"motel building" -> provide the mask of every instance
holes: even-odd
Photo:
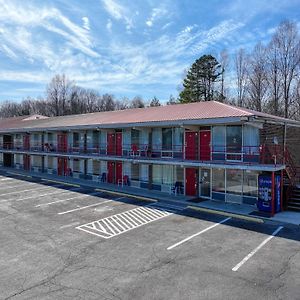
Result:
[[[298,187],[300,159],[300,122],[213,101],[126,110],[55,117],[47,117],[38,115],[9,118],[0,120],[0,163],[3,170],[16,169],[35,174],[42,177],[46,175],[55,178],[71,178],[109,189],[117,186],[126,191],[140,191],[141,196],[150,190],[153,194],[169,196],[170,200],[196,198],[202,200],[208,199],[228,203],[236,203],[242,205],[252,205],[263,211],[273,214],[282,210],[300,210],[300,201]]]

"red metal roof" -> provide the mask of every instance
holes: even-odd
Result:
[[[189,120],[217,119],[221,118],[242,117],[258,116],[264,118],[271,118],[274,120],[282,121],[286,119],[250,110],[245,108],[241,108],[226,104],[214,101],[202,102],[164,106],[123,110],[104,112],[100,112],[85,114],[46,118],[40,116],[10,118],[0,120],[0,130],[15,129],[32,129],[36,128],[47,129],[61,127],[86,126],[107,126],[120,124],[120,128],[127,123],[134,124],[156,122],[169,122]]]

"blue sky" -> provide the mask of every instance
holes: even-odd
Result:
[[[176,96],[185,70],[202,54],[210,53],[217,56],[224,47],[233,54],[240,46],[250,50],[257,41],[267,42],[278,24],[285,19],[290,19],[300,23],[300,0],[234,0],[114,0],[51,0],[47,1],[17,0],[0,0],[0,101],[7,99],[20,100],[28,96],[45,96],[45,87],[55,73],[64,73],[81,86],[94,89],[101,93],[111,93],[118,97],[133,97],[140,94],[146,100],[156,96],[162,100],[167,100],[170,94]]]

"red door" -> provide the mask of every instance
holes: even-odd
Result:
[[[122,132],[117,132],[116,135],[116,155],[118,156],[122,156]]]
[[[200,131],[200,160],[206,161],[211,160],[211,145],[210,147],[211,141],[211,132],[210,130],[206,130],[204,131]]]
[[[31,135],[27,134],[23,136],[23,149],[25,150],[29,150],[30,148],[30,136]]]
[[[30,169],[30,155],[24,154],[23,157],[23,162],[24,170],[29,171]]]
[[[115,163],[113,162],[107,162],[107,167],[108,171],[107,180],[108,183],[115,183]]]
[[[120,181],[122,184],[122,162],[117,162],[116,165],[116,182],[118,185]]]
[[[115,155],[115,134],[113,133],[108,133],[107,136],[107,154],[110,155]]]
[[[196,169],[194,168],[186,168],[185,171],[186,178],[185,193],[188,196],[196,196],[197,192],[196,175]]]
[[[63,175],[63,158],[58,158],[58,166],[57,171],[58,169],[58,175],[61,176]]]
[[[67,152],[67,134],[58,134],[57,139],[57,148],[59,152]]]
[[[186,132],[185,135],[185,159],[189,160],[193,160],[197,159],[197,146],[196,148],[197,143],[196,141],[198,133],[196,132]]]
[[[61,176],[66,176],[68,173],[68,159],[66,158],[58,158],[58,175]]]

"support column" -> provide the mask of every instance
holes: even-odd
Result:
[[[272,200],[271,207],[272,207],[271,211],[271,215],[274,216],[275,214],[275,173],[273,170],[272,175]]]

